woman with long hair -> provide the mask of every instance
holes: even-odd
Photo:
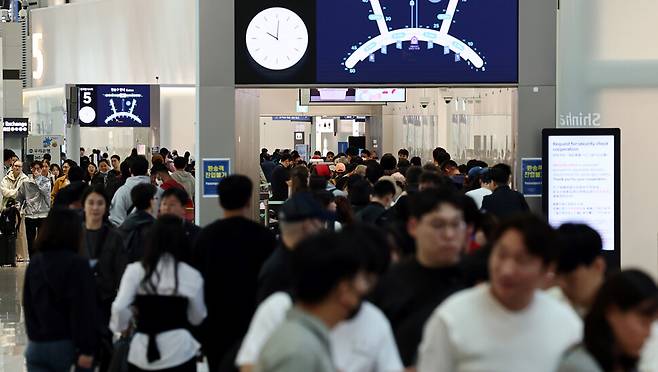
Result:
[[[53,185],[53,189],[51,193],[51,205],[54,204],[55,197],[59,193],[60,189],[64,188],[70,184],[70,181],[68,177],[69,170],[73,167],[77,166],[76,162],[70,159],[66,159],[61,168],[62,172]]]
[[[98,327],[101,338],[101,346],[98,355],[101,370],[105,370],[110,360],[112,340],[112,334],[108,329],[111,305],[116,295],[121,277],[120,269],[118,263],[122,258],[123,243],[121,236],[107,221],[109,210],[110,202],[105,193],[102,185],[94,185],[85,190],[82,197],[82,203],[84,215],[82,234],[82,241],[80,255],[88,259],[95,278],[97,287],[99,316],[98,317]]]
[[[196,356],[201,346],[188,330],[190,325],[199,325],[207,315],[203,294],[203,278],[197,270],[182,262],[189,247],[182,221],[178,217],[166,215],[159,218],[152,226],[143,261],[128,265],[122,278],[118,294],[112,306],[112,313],[110,328],[115,332],[127,331],[134,316],[136,323],[135,334],[131,342],[128,360],[132,371],[174,370],[179,371],[196,371]]]
[[[291,171],[290,176],[290,197],[298,193],[310,191],[309,184],[309,178],[310,174],[308,168],[302,165],[299,165],[294,167]]]
[[[644,345],[651,333],[651,327],[658,314],[658,288],[652,278],[639,270],[628,270],[613,275],[607,279],[600,289],[590,310],[585,319],[583,344],[567,354],[560,367],[559,372],[637,372],[637,363]]]
[[[90,185],[92,181],[98,172],[98,170],[97,165],[91,162],[87,165],[85,174],[83,179],[86,184]]]
[[[80,370],[90,370],[98,342],[96,324],[96,294],[93,276],[87,260],[78,255],[81,243],[81,227],[78,216],[75,211],[64,209],[53,209],[45,220],[35,242],[36,254],[32,257],[25,275],[23,298],[28,344],[25,355],[28,372],[33,371],[45,371],[68,372],[73,364]]]

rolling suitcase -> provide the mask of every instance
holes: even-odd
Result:
[[[16,250],[17,234],[18,228],[17,223],[19,215],[19,210],[9,202],[7,208],[0,213],[0,266],[9,266],[16,267]]]
[[[0,266],[7,266],[16,267],[16,238],[8,236],[3,234],[4,235],[0,235]]]

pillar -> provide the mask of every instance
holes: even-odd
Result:
[[[525,0],[519,2],[519,52],[518,117],[515,127],[517,134],[517,155],[515,167],[516,185],[522,185],[521,158],[536,157],[541,157],[541,132],[543,128],[554,128],[556,121],[556,79],[557,1],[539,0]],[[532,211],[541,213],[541,198],[528,198],[528,202]]]
[[[196,97],[197,101],[196,124],[196,149],[195,158],[197,162],[196,183],[196,220],[202,227],[222,216],[217,198],[203,198],[203,184],[201,168],[203,158],[231,158],[231,172],[246,175],[254,182],[253,218],[258,216],[259,156],[259,91],[252,89],[235,91],[234,24],[234,0],[197,0],[197,16],[196,42],[197,52]]]

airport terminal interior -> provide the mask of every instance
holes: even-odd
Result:
[[[0,371],[15,372],[312,372],[658,372],[658,194],[650,192],[658,177],[649,164],[658,157],[653,120],[658,91],[658,1],[634,0],[632,5],[605,0],[0,0],[0,109],[4,171],[0,178]]]

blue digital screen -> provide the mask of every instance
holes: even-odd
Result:
[[[79,85],[79,106],[78,116],[81,127],[150,127],[150,86],[146,85]]]
[[[316,78],[319,83],[333,84],[368,83],[434,84],[517,83],[518,76],[518,0],[318,0],[317,5],[317,47]]]

